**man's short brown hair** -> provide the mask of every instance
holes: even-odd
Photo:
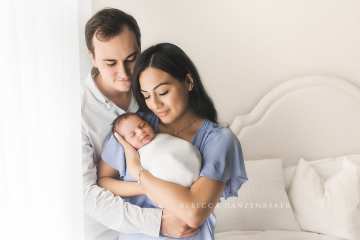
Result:
[[[106,8],[99,11],[88,20],[85,27],[85,38],[87,47],[90,52],[95,56],[94,46],[92,41],[94,36],[98,39],[104,41],[110,39],[115,36],[119,34],[123,31],[124,27],[126,27],[135,34],[136,41],[140,50],[141,47],[141,36],[140,29],[135,18],[128,14],[118,9],[112,8]],[[98,74],[98,70],[96,68],[92,68],[92,75],[93,77]]]

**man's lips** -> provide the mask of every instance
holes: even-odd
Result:
[[[128,78],[116,78],[115,81],[124,82],[128,82],[131,80]]]

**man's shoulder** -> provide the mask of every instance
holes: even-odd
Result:
[[[82,113],[88,108],[92,106],[93,106],[93,102],[94,98],[90,95],[92,95],[89,89],[88,88],[84,88],[81,94],[81,109]]]
[[[81,89],[81,108],[82,114],[86,114],[87,109],[88,110],[92,110],[101,107],[101,106],[95,96],[94,89],[97,86],[93,86],[94,84],[92,79],[91,76],[88,76],[83,85]]]
[[[93,118],[95,116],[93,116],[96,111],[97,107],[98,109],[99,107],[94,98],[89,90],[90,89],[84,89],[83,93],[81,97],[81,114],[82,120],[86,122]]]
[[[109,110],[95,98],[89,89],[84,89],[84,91],[81,100],[81,115],[82,123],[86,128],[91,129],[97,131],[99,131],[104,128],[104,125],[109,124],[110,121],[111,123],[113,117]]]

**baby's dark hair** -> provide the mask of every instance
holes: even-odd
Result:
[[[127,119],[131,116],[136,116],[140,118],[145,121],[141,116],[135,113],[129,112],[119,115],[113,122],[112,125],[112,133],[115,133],[116,132],[116,128],[123,120]]]

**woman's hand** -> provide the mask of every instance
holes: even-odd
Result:
[[[139,172],[142,167],[140,160],[140,157],[138,151],[132,146],[122,137],[117,133],[115,131],[114,135],[117,141],[123,146],[125,153],[126,161],[126,165],[129,172],[136,180],[138,180]]]

